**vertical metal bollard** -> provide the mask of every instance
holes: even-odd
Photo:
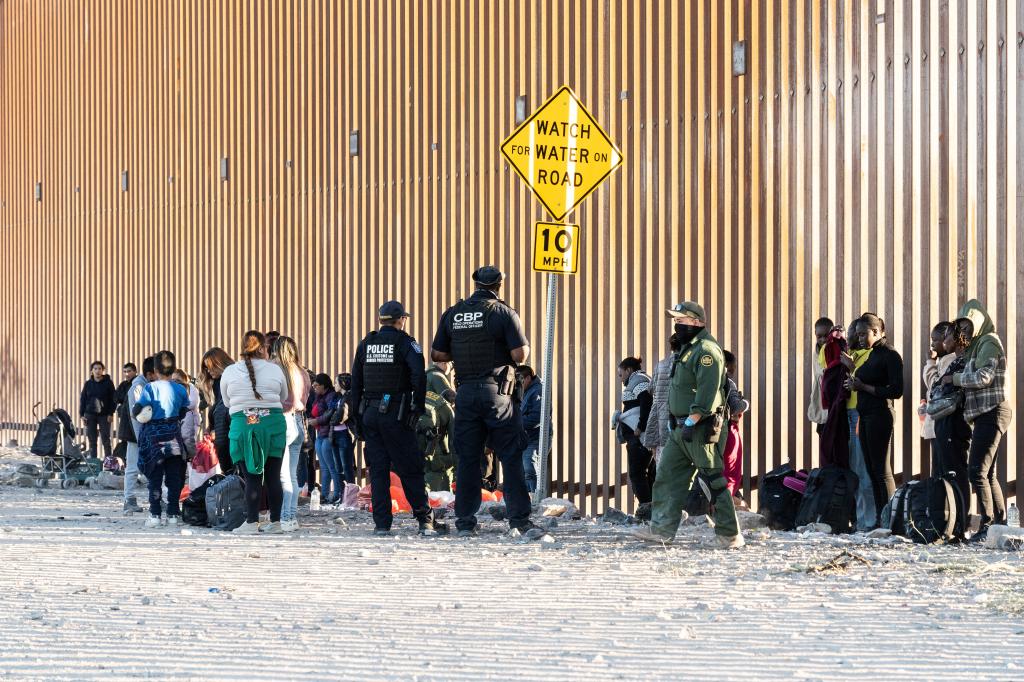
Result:
[[[557,275],[550,273],[548,277],[547,306],[545,321],[544,361],[542,373],[544,380],[542,399],[542,406],[540,442],[540,464],[537,487],[534,496],[534,502],[538,503],[549,495],[548,480],[549,451],[551,447],[551,415],[551,394],[554,375],[553,366],[553,347],[555,314],[558,282]]]

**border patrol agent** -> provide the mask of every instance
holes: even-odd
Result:
[[[426,472],[425,477],[427,486],[430,491],[451,491],[451,477],[454,463],[449,446],[449,432],[454,416],[452,405],[455,400],[455,391],[447,388],[442,396],[437,394],[428,388],[425,403],[425,412],[420,418],[417,427],[417,437],[426,462]]]
[[[687,300],[667,312],[675,321],[675,330],[684,344],[673,360],[669,389],[670,433],[662,454],[653,488],[652,515],[650,529],[640,529],[634,534],[645,541],[671,543],[685,514],[683,509],[695,480],[708,496],[714,506],[715,544],[718,548],[733,549],[744,545],[732,499],[723,474],[723,455],[727,430],[725,365],[722,349],[707,329],[704,308]]]
[[[425,535],[441,534],[447,531],[447,525],[434,522],[426,493],[424,475],[424,458],[416,439],[415,426],[424,410],[426,384],[422,349],[416,341],[404,331],[409,315],[399,301],[389,301],[379,308],[380,330],[367,335],[358,345],[351,372],[350,408],[354,411],[364,440],[372,493],[373,514],[376,535],[389,535],[393,521],[390,488],[390,473],[392,468],[400,479],[406,496],[419,523],[419,533]]]
[[[527,360],[529,347],[519,315],[497,297],[505,275],[494,266],[484,266],[472,273],[477,289],[473,295],[447,310],[442,317],[432,344],[431,358],[436,362],[454,361],[457,388],[453,434],[453,448],[457,457],[455,514],[460,537],[476,533],[476,515],[481,505],[481,463],[486,442],[499,457],[504,471],[504,496],[510,528],[525,532],[535,527],[530,521],[531,503],[525,480],[522,453],[526,441],[516,388],[514,366]]]
[[[428,368],[426,373],[427,379],[427,391],[432,392],[439,396],[444,394],[446,390],[454,390],[454,386],[452,382],[450,363],[445,362],[439,363],[433,362]]]

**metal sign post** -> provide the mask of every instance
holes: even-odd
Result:
[[[549,273],[547,277],[547,304],[545,318],[544,360],[542,368],[543,380],[540,444],[540,467],[537,473],[538,479],[534,501],[539,502],[549,495],[549,477],[548,470],[551,445],[551,403],[553,376],[553,352],[554,330],[558,283],[558,277],[553,273]]]
[[[568,86],[563,86],[538,109],[503,142],[501,152],[512,167],[524,180],[555,220],[562,221],[622,163],[622,154]],[[554,328],[558,285],[556,275],[575,275],[578,270],[580,229],[577,225],[541,222],[535,227],[533,270],[547,273],[547,299],[544,359],[541,374],[543,381],[538,483],[534,500],[539,501],[548,495],[549,453],[551,446],[551,419],[552,391],[555,375],[553,365]]]

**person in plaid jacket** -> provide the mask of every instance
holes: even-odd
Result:
[[[943,377],[943,382],[964,388],[964,418],[973,428],[968,464],[969,476],[977,496],[981,523],[979,532],[972,536],[972,542],[985,539],[990,525],[1005,523],[1005,501],[997,475],[996,461],[998,448],[1012,418],[1012,411],[1006,398],[1005,385],[1007,358],[1002,342],[997,335],[994,323],[981,303],[973,298],[965,304],[960,312],[960,318],[971,321],[974,331],[973,338],[965,353],[964,371]]]

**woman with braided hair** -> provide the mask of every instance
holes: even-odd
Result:
[[[970,480],[968,476],[968,456],[973,432],[964,417],[964,406],[962,400],[952,413],[934,421],[933,462],[934,474],[941,475],[954,474],[955,483],[961,493],[966,509],[970,509],[971,497]],[[932,377],[929,387],[929,397],[931,398],[962,390],[943,382],[943,378],[963,372],[966,364],[966,353],[975,332],[971,319],[963,318],[947,324],[943,329],[943,357],[952,359],[939,375]]]
[[[265,336],[257,331],[248,331],[243,338],[239,361],[225,369],[221,378],[221,395],[230,415],[229,441],[231,458],[240,474],[244,475],[247,506],[247,521],[233,532],[241,534],[250,534],[261,532],[279,534],[283,532],[280,521],[283,499],[281,476],[282,461],[287,439],[287,428],[282,406],[291,402],[290,384],[279,364],[268,361]],[[270,507],[270,523],[259,527],[259,505],[265,486]]]

